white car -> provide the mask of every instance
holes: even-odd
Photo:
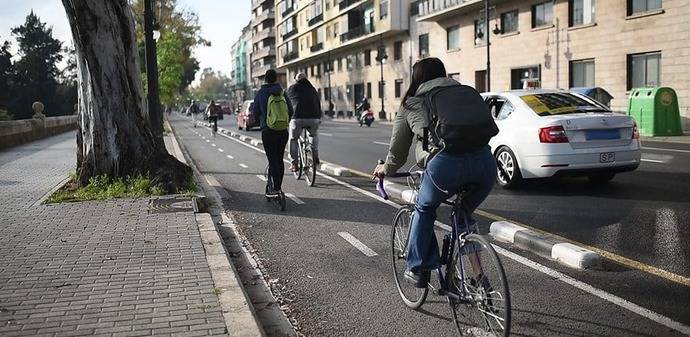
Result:
[[[518,90],[498,93],[482,93],[500,131],[490,142],[491,147],[499,166],[497,182],[505,188],[511,188],[519,185],[523,179],[542,178],[565,175],[574,176],[586,176],[594,183],[607,183],[618,173],[635,170],[640,164],[641,150],[637,126],[631,117],[613,112],[605,106],[583,95],[559,90]]]

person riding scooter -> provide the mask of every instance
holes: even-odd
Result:
[[[360,128],[365,123],[369,128],[374,120],[374,116],[367,98],[363,98],[362,102],[360,104],[356,109],[357,113],[357,118],[359,122]]]

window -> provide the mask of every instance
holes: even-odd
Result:
[[[595,81],[594,60],[591,59],[587,60],[570,61],[570,87],[591,87],[595,86]]]
[[[330,26],[326,26],[326,38],[329,39],[331,38],[331,28]]]
[[[523,68],[511,69],[511,89],[524,89],[529,88],[531,84],[540,82],[540,66],[533,67],[529,67]]]
[[[543,3],[532,6],[532,28],[535,28],[545,26],[552,25],[553,21],[553,1],[548,1]]]
[[[516,32],[518,31],[518,10],[507,12],[501,14],[501,33],[504,34]]]
[[[501,97],[492,97],[487,100],[487,102],[491,114],[494,119],[498,120],[502,120],[507,118],[514,110],[514,108],[508,101]]]
[[[394,60],[397,61],[402,59],[402,48],[403,42],[401,41],[395,41],[394,44]]]
[[[331,0],[326,0],[325,3],[325,9],[328,10],[330,9],[331,5]]]
[[[595,0],[570,0],[569,7],[569,26],[574,26],[590,24],[595,22]]]
[[[419,58],[423,58],[429,55],[429,35],[427,34],[423,34],[419,36]]]
[[[378,83],[378,94],[379,98],[384,98],[384,83],[380,81]]]
[[[457,25],[449,27],[446,29],[447,33],[447,50],[456,50],[460,48],[460,36],[459,27],[460,26]]]
[[[337,68],[338,72],[342,71],[342,61],[339,57],[337,60]]]
[[[339,24],[337,23],[335,23],[333,27],[334,27],[333,30],[333,37],[336,38],[338,37],[339,29]]]
[[[402,94],[402,90],[403,80],[401,79],[396,79],[395,82],[395,98],[400,98]]]
[[[371,64],[371,50],[367,49],[368,50],[364,50],[364,65],[366,66],[370,66]]]
[[[661,0],[627,0],[628,4],[627,3],[628,11],[628,15],[630,15],[642,12],[657,10],[662,8],[662,4]]]
[[[628,89],[644,87],[656,87],[661,85],[661,52],[653,52],[651,53],[628,55]]]
[[[371,82],[367,82],[366,89],[366,97],[370,99],[372,98],[372,87]]]
[[[475,36],[474,43],[476,45],[485,45],[486,43],[486,33],[484,21],[476,20],[474,22],[474,38]]]
[[[579,113],[590,111],[601,111],[602,107],[571,93],[563,92],[558,93],[545,93],[520,96],[521,98],[538,116],[548,116],[568,114]]]
[[[382,0],[380,3],[380,9],[379,7],[380,13],[380,19],[383,19],[387,17],[388,13],[388,0]]]

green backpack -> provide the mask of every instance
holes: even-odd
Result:
[[[268,100],[267,109],[267,116],[266,121],[269,128],[273,130],[280,131],[288,129],[289,123],[289,114],[287,102],[284,95],[282,91],[277,95],[270,95]]]

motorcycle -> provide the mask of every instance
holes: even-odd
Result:
[[[367,127],[370,127],[374,120],[374,115],[370,108],[363,115],[359,117],[359,126],[362,127],[365,123]]]

